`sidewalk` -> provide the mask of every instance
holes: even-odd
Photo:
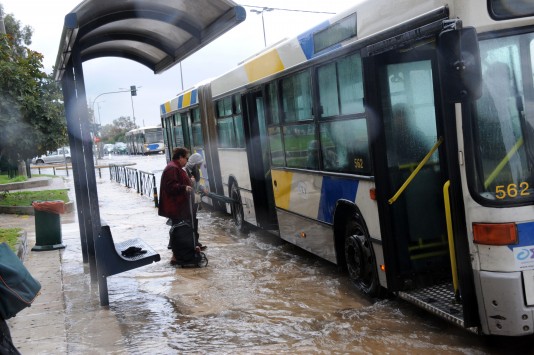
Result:
[[[35,244],[35,233],[34,216],[2,214],[2,227],[20,227],[26,231],[28,251],[24,260],[26,266],[42,286],[41,293],[32,305],[8,321],[14,344],[22,354],[83,354],[132,353],[124,348],[124,340],[121,327],[117,320],[117,314],[111,310],[116,299],[112,294],[115,289],[117,277],[108,278],[108,286],[110,294],[110,307],[101,307],[99,299],[98,284],[90,281],[89,265],[82,262],[81,242],[76,210],[61,215],[62,239],[65,249],[46,251],[30,251]],[[138,227],[153,229],[150,224],[165,226],[163,220],[158,216],[151,201],[138,195],[123,191],[118,191],[126,204],[131,206],[130,212],[147,216],[143,221],[141,226],[129,223],[130,235],[122,239],[130,239],[135,234],[143,233]],[[106,182],[98,184],[101,217],[105,213],[105,220],[111,226],[115,242],[120,241],[122,233],[117,223],[125,223],[124,208],[119,207],[121,213],[110,213],[105,206],[113,205],[113,194],[99,191],[112,183]],[[64,182],[62,177],[53,179],[53,184],[30,189],[54,189],[69,188],[70,199],[75,200],[72,179],[68,179]],[[127,272],[129,278],[135,278],[145,271],[141,268]],[[162,261],[166,260],[165,250],[154,249],[162,255]],[[166,231],[164,227],[158,235],[165,235]],[[109,197],[100,200],[100,196],[105,194]],[[143,267],[149,269],[154,264]],[[120,186],[114,188],[121,190]]]
[[[67,345],[65,329],[65,317],[64,312],[65,306],[61,295],[63,290],[61,274],[61,268],[60,251],[34,252],[29,251],[35,244],[35,232],[34,215],[1,214],[2,227],[9,228],[14,227],[24,229],[26,239],[23,243],[24,247],[24,263],[35,278],[39,280],[42,286],[41,293],[31,307],[22,311],[15,317],[8,320],[14,343],[22,354],[40,353],[51,354],[67,353]],[[23,186],[9,187],[9,191],[20,191],[54,189],[62,189],[67,188],[62,177],[56,178],[33,178],[27,182],[18,184]],[[73,211],[67,215],[62,215],[62,228],[65,223],[72,223]]]

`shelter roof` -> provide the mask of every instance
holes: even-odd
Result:
[[[55,79],[60,81],[74,46],[78,46],[81,62],[100,57],[120,57],[130,59],[145,65],[157,74],[171,67],[246,19],[245,10],[230,0],[86,0],[78,5],[66,16],[54,72]]]

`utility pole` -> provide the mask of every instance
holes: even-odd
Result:
[[[265,28],[264,17],[263,13],[267,11],[271,11],[275,10],[272,8],[265,7],[261,10],[258,10],[254,9],[250,10],[250,11],[261,15],[263,32],[264,42],[264,47],[268,47],[266,45],[266,35]]]

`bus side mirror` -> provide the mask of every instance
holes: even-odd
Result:
[[[482,79],[480,55],[476,30],[470,26],[462,29],[448,30],[440,33],[437,44],[439,73],[443,89],[443,96],[447,102],[463,102],[480,98],[482,91]]]

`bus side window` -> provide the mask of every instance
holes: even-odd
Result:
[[[322,165],[325,170],[351,173],[366,174],[371,172],[368,143],[368,136],[366,120],[364,116],[365,110],[363,103],[363,86],[362,67],[360,55],[356,53],[319,67],[317,71],[319,98],[321,111],[320,122],[320,141]]]
[[[367,127],[367,123],[365,118],[326,122],[321,123],[321,137],[323,166],[327,170],[351,173],[367,174],[371,172],[371,161],[369,155],[369,147]]]

